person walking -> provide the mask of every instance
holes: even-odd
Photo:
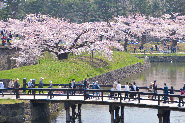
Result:
[[[54,97],[53,91],[49,91],[48,94],[48,96],[47,97],[51,95],[52,96]],[[53,88],[52,80],[51,82],[50,80],[50,84],[48,88]]]
[[[8,88],[13,88],[14,86],[14,84],[13,79],[11,79],[8,85]],[[9,91],[11,95],[12,91],[12,90]]]
[[[166,83],[164,83],[164,88],[163,93],[166,95],[168,95],[168,86],[167,88]],[[166,96],[164,96],[164,102],[162,103],[166,103],[166,100],[169,98]]]
[[[127,81],[124,89],[124,91],[130,91],[130,89]],[[127,97],[128,99],[128,92],[125,92],[125,96],[124,100],[126,100]],[[130,99],[129,98],[129,100],[130,100]]]
[[[74,89],[76,88],[75,82],[75,79],[72,79],[72,86],[71,84],[73,90]],[[75,91],[72,91],[72,95],[75,95]]]
[[[185,82],[184,84],[183,91],[185,91]]]
[[[20,80],[17,78],[14,84],[14,88],[17,89],[19,89],[20,85],[18,81]],[[15,90],[14,93],[15,94],[17,94],[19,92]]]
[[[44,84],[43,79],[45,78],[41,77],[39,84],[39,88],[43,88]],[[39,95],[41,91],[44,95],[43,91],[44,90],[40,91],[39,90]]]
[[[170,93],[170,94],[174,94],[173,86],[171,86]],[[174,99],[174,97],[170,97],[170,101],[173,101],[170,103],[173,103]]]
[[[100,87],[98,83],[98,81],[96,81],[95,84],[95,89],[100,89]],[[98,96],[97,100],[98,98],[99,100],[99,96],[101,95],[101,92],[97,93],[99,92],[96,92],[96,96]]]
[[[154,94],[155,95],[151,98],[153,99],[154,96],[156,100],[157,88],[156,80],[154,80],[153,88]]]
[[[28,83],[28,88],[32,88],[33,83],[32,85],[32,79],[30,79],[30,81]],[[30,91],[29,89],[28,94],[30,93],[31,95],[31,89]]]
[[[95,89],[95,82],[93,82],[92,85],[92,89]],[[94,98],[94,92],[92,92],[93,96]]]
[[[1,78],[0,79],[0,89],[4,89],[4,84]],[[3,91],[0,91],[1,94],[2,92],[2,98],[4,96]]]
[[[87,89],[87,85],[88,83],[87,78],[85,78],[84,83],[84,89],[86,90]]]
[[[180,89],[181,95],[185,95],[185,90],[184,92],[182,88]],[[182,97],[181,102],[182,102],[182,106],[184,106],[184,102]],[[179,107],[179,104],[178,105]]]

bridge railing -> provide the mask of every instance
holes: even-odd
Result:
[[[70,96],[82,96],[85,98],[82,100],[86,100],[92,98],[101,98],[101,101],[104,101],[105,97],[117,99],[121,102],[119,103],[121,103],[123,99],[127,99],[132,100],[130,99],[137,100],[138,100],[138,103],[141,103],[142,100],[147,100],[158,101],[158,105],[160,105],[161,101],[163,101],[165,100],[161,98],[164,97],[173,97],[178,99],[175,101],[173,101],[167,100],[166,103],[172,102],[170,103],[178,103],[178,105],[180,108],[182,103],[184,106],[183,98],[185,98],[185,95],[179,95],[171,94],[167,95],[165,94],[161,94],[157,93],[157,94],[150,92],[131,91],[115,91],[99,89],[86,89],[88,90],[80,89],[62,88],[21,88],[17,89],[11,88],[3,88],[5,89],[0,89],[0,92],[7,90],[10,90],[14,92],[12,93],[5,93],[2,95],[16,95],[16,99],[17,99],[21,96],[19,95],[33,95],[34,100],[35,98],[35,96],[40,95],[47,95],[51,100],[53,96],[66,96],[66,99],[70,99]],[[144,98],[142,96],[155,96],[158,98],[156,99]],[[31,90],[32,92],[31,94],[23,93],[19,92],[21,91],[25,91],[27,90]],[[35,93],[38,91],[45,91],[49,92],[48,94],[44,93],[44,94]],[[57,94],[52,92],[60,92],[58,91],[64,92],[61,94]],[[117,94],[117,96],[113,95],[112,97],[111,94]],[[127,95],[131,97],[129,97],[125,96]],[[64,93],[65,92],[67,93]]]

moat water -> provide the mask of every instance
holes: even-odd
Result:
[[[122,84],[123,84],[127,81],[131,83],[136,82],[138,86],[149,86],[151,81],[152,82],[157,79],[157,84],[159,88],[163,88],[164,87],[164,83],[166,83],[169,88],[173,85],[174,89],[178,89],[182,88],[185,82],[185,63],[151,63],[151,68],[131,77],[121,80]],[[88,104],[86,105],[82,105],[81,113],[82,113],[81,123],[110,123],[111,119],[109,111],[109,106],[103,105],[96,105]],[[157,109],[142,108],[130,107],[125,107],[125,112],[124,116],[125,120],[125,123],[159,123],[157,115],[158,111]],[[59,112],[45,119],[33,123],[65,123],[66,121],[66,114],[65,109],[61,109]],[[171,111],[170,116],[170,123],[185,123],[185,112],[173,111]],[[79,123],[78,118],[75,123]]]

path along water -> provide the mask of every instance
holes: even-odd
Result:
[[[139,86],[149,86],[151,81],[152,82],[155,80],[157,80],[158,87],[164,87],[164,82],[168,84],[167,85],[170,89],[170,86],[174,86],[174,89],[178,89],[182,88],[185,82],[185,63],[152,63],[150,69],[138,74],[126,79],[121,80],[123,85],[126,81],[131,82],[135,81]],[[92,105],[88,104],[90,105],[82,105],[82,123],[110,123],[110,119],[109,106],[103,105]],[[143,108],[129,107],[125,107],[125,123],[159,123],[157,115],[158,110],[154,109]],[[53,115],[44,121],[46,123],[65,123],[66,119],[65,118],[65,110],[63,109],[58,113],[54,115]],[[171,123],[185,123],[185,112],[171,111],[170,117]],[[42,121],[37,121],[39,122],[32,122],[35,123],[39,123]]]

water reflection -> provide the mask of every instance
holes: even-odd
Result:
[[[122,84],[124,84],[126,81],[131,82],[135,81],[139,86],[149,86],[151,81],[152,83],[155,80],[157,80],[158,87],[164,87],[164,83],[167,83],[167,87],[174,86],[174,89],[179,89],[183,87],[185,80],[185,63],[160,63],[155,62],[157,63],[151,63],[151,68],[131,77],[122,80]]]

